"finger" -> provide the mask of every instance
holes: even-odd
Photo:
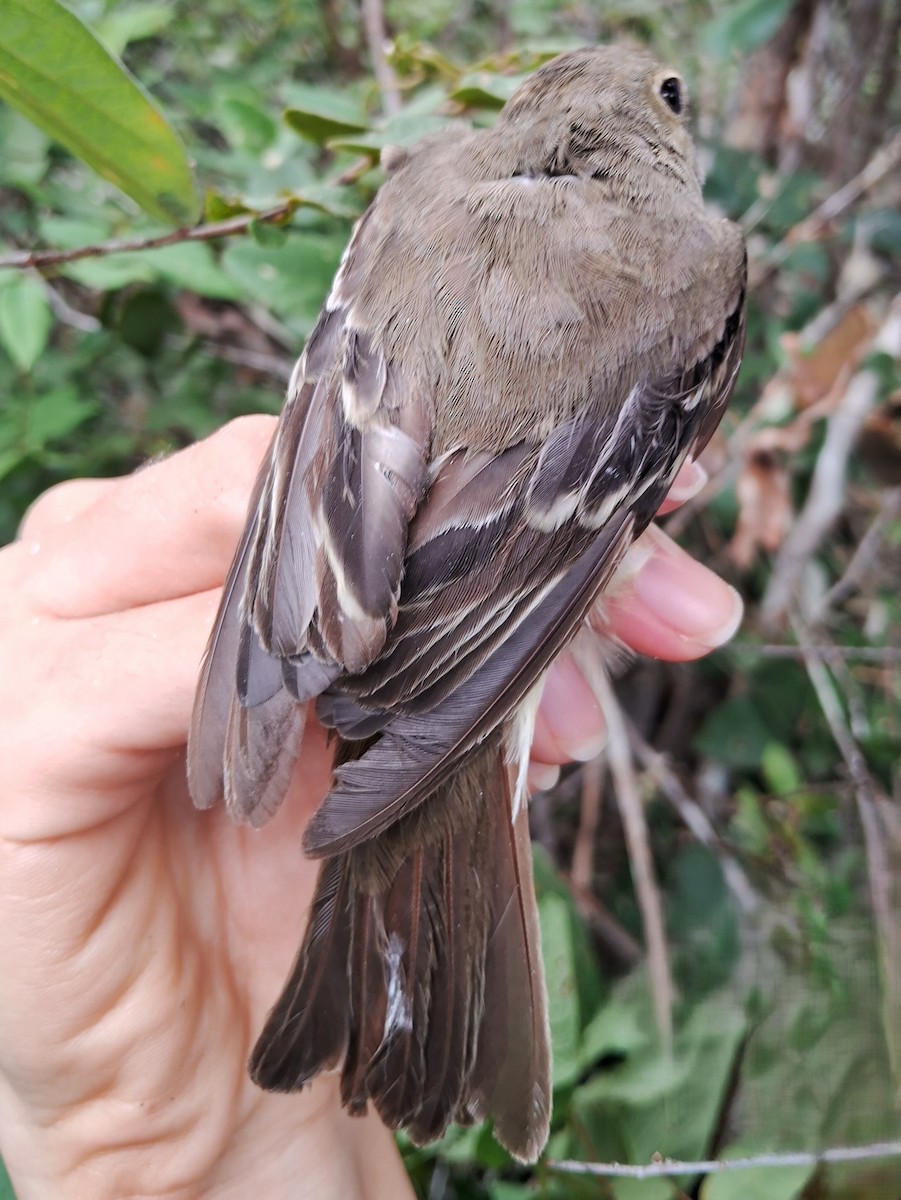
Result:
[[[693,460],[686,460],[682,465],[672,485],[666,498],[658,510],[658,515],[663,515],[672,511],[691,499],[703,489],[709,478],[708,473],[701,464]]]
[[[689,555],[656,526],[650,526],[627,555],[611,586],[591,613],[590,622],[597,631],[609,633],[639,653],[676,662],[698,658],[729,641],[739,627],[743,613],[742,601],[735,589]]]
[[[532,743],[532,760],[537,763],[553,766],[573,760],[587,761],[595,757],[603,747],[606,739],[606,731],[602,715],[593,692],[584,678],[570,653],[566,652],[557,659],[547,674],[542,692]]]
[[[275,418],[256,416],[235,420],[206,440],[120,480],[93,505],[66,524],[48,528],[25,547],[34,558],[29,597],[38,611],[66,618],[91,617],[190,595],[222,584],[245,520],[249,493],[275,426]]]
[[[87,478],[69,480],[53,486],[36,499],[27,510],[17,532],[17,540],[30,541],[44,537],[56,526],[67,524],[83,514],[121,482],[117,479],[92,479]]]
[[[4,764],[4,787],[0,793],[0,837],[25,838],[64,836],[112,817],[155,786],[185,747],[199,665],[220,596],[216,590],[72,624],[39,619],[8,655],[9,668],[0,697],[0,709],[10,714],[0,725],[0,759]]]

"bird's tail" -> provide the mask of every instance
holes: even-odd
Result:
[[[526,811],[512,812],[510,788],[499,739],[494,739],[418,809],[377,838],[323,863],[304,941],[283,993],[272,1011],[251,1057],[251,1076],[268,1090],[295,1091],[325,1070],[340,1067],[342,1101],[351,1113],[362,1114],[371,1100],[388,1127],[405,1129],[417,1144],[441,1137],[449,1123],[493,1118],[496,1135],[514,1156],[533,1162],[547,1140],[550,1111],[550,1064],[547,1010]]]

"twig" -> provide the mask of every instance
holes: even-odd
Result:
[[[876,1160],[901,1157],[901,1141],[889,1141],[860,1146],[830,1148],[821,1152],[797,1152],[766,1154],[734,1159],[720,1160],[683,1161],[666,1159],[639,1166],[599,1163],[587,1163],[570,1160],[547,1160],[546,1167],[565,1174],[642,1179],[683,1175],[707,1175],[765,1167],[817,1167],[823,1165]]]
[[[878,793],[864,757],[850,727],[823,657],[810,643],[808,633],[801,617],[793,613],[792,624],[797,640],[803,650],[806,670],[833,739],[843,759],[852,783],[862,831],[872,906],[877,932],[877,942],[884,989],[883,1024],[894,1080],[901,1087],[901,924],[895,894],[895,875],[892,862],[892,849],[898,856],[901,849],[886,822],[880,819],[880,805],[887,803]]]
[[[864,368],[853,376],[841,401],[827,420],[826,435],[818,457],[807,499],[791,531],[779,551],[770,581],[761,605],[761,616],[765,625],[773,626],[783,618],[797,592],[802,572],[824,537],[842,511],[848,463],[858,434],[879,393],[880,379],[876,371]],[[901,298],[897,298],[873,343],[895,352],[901,347]]]
[[[770,250],[767,255],[753,264],[751,274],[751,287],[759,287],[774,273],[798,244],[817,240],[828,226],[851,207],[859,199],[895,170],[901,161],[901,133],[898,133],[874,154],[868,163],[849,181],[828,197],[805,218],[789,230],[785,237]]]
[[[901,516],[901,487],[890,488],[883,494],[878,512],[855,550],[842,576],[826,593],[813,615],[814,621],[822,621],[829,609],[841,604],[858,589],[871,568],[881,545],[888,526]]]
[[[294,197],[259,213],[242,214],[222,221],[178,229],[164,234],[132,239],[121,239],[64,250],[22,251],[0,259],[0,269],[46,268],[87,258],[105,256],[119,253],[152,249],[185,242],[206,241],[244,233],[253,222],[274,223],[290,216],[301,203]]]
[[[71,306],[62,294],[41,276],[37,275],[40,280],[51,309],[57,319],[62,323],[83,332],[96,332],[102,328],[102,323],[96,318],[80,311]]]
[[[270,376],[283,384],[287,384],[291,377],[295,360],[274,354],[270,354],[234,346],[228,346],[212,340],[205,339],[201,344],[205,353],[212,357]]]
[[[602,653],[594,636],[581,637],[576,650],[576,658],[597,699],[607,725],[608,737],[606,752],[622,819],[636,893],[641,912],[647,945],[649,974],[651,980],[657,1026],[664,1052],[668,1053],[672,1050],[674,992],[671,974],[660,893],[656,882],[647,826],[624,719],[605,670]]]
[[[583,765],[581,771],[581,788],[580,817],[572,855],[571,876],[574,886],[590,891],[594,872],[594,849],[602,802],[603,757],[599,755]]]
[[[665,757],[646,742],[632,722],[627,723],[630,742],[637,758],[675,809],[682,821],[700,843],[711,849],[720,862],[725,880],[742,910],[747,914],[759,911],[760,901],[741,865],[726,852],[715,830],[703,810],[687,793]]]
[[[362,0],[362,9],[363,21],[374,74],[381,93],[383,111],[386,117],[392,117],[401,111],[401,99],[396,77],[385,53],[386,36],[384,16],[381,0]]]
[[[827,661],[832,658],[848,661],[856,660],[888,665],[901,663],[901,646],[866,647],[831,644],[827,646],[812,641],[811,648],[822,654]],[[801,647],[794,645],[766,643],[754,644],[746,642],[734,642],[729,645],[721,648],[719,652],[733,655],[754,654],[764,657],[803,660],[805,652]]]

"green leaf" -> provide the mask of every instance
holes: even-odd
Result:
[[[579,1048],[581,1026],[578,990],[575,973],[575,960],[571,929],[571,914],[566,901],[550,892],[543,896],[539,905],[539,915],[543,955],[547,982],[553,1065],[553,1077],[555,1089],[571,1085],[578,1077],[581,1067]]]
[[[29,372],[41,355],[46,345],[53,322],[53,316],[42,285],[34,278],[24,275],[15,278],[0,290],[0,342],[9,356],[21,371]]]
[[[626,1178],[612,1180],[611,1189],[617,1200],[668,1200],[676,1194],[675,1185],[671,1180],[665,1178],[654,1177],[644,1180],[630,1179]]]
[[[478,72],[464,75],[451,93],[451,99],[471,108],[479,108],[497,111],[501,109],[526,76],[522,75],[506,76],[488,72]]]
[[[220,268],[210,247],[200,242],[192,242],[141,251],[126,252],[106,257],[89,258],[66,264],[61,268],[65,274],[87,287],[103,291],[113,291],[133,283],[149,283],[162,279],[176,286],[214,299],[233,300],[238,298],[239,290],[232,279]]]
[[[737,697],[728,700],[713,709],[694,739],[694,746],[700,753],[735,768],[759,769],[765,748],[773,739],[755,704],[748,697]]]
[[[0,96],[128,195],[154,218],[177,224],[192,224],[200,214],[199,199],[183,146],[153,101],[76,16],[56,0],[0,0]]]
[[[127,46],[133,42],[157,35],[168,26],[174,15],[173,7],[167,4],[149,2],[151,3],[132,3],[125,6],[118,5],[110,11],[105,12],[96,24],[96,32],[110,51],[119,57]]]
[[[752,1168],[710,1175],[705,1179],[700,1192],[701,1200],[794,1200],[799,1197],[812,1173],[812,1167],[774,1167]],[[735,1159],[761,1153],[772,1152],[772,1148],[759,1143],[737,1142],[731,1144],[717,1156],[725,1160]]]
[[[786,746],[778,742],[769,742],[763,751],[762,775],[767,787],[776,795],[785,796],[797,791],[803,785],[803,777],[793,756]]]
[[[701,36],[701,43],[713,54],[724,57],[732,52],[747,53],[769,40],[779,29],[791,9],[792,0],[745,0],[741,3],[725,6],[721,14],[710,21]]]
[[[336,270],[346,242],[346,236],[308,232],[300,233],[292,232],[282,247],[263,247],[247,241],[229,246],[222,257],[222,267],[249,297],[264,305],[300,332],[307,333],[312,328]]]
[[[83,398],[73,385],[65,385],[34,397],[18,400],[11,414],[8,403],[3,422],[0,426],[0,479],[2,479],[31,457],[40,457],[46,446],[57,439],[66,437],[92,416],[99,409],[95,401]]]
[[[368,125],[367,119],[359,107],[343,93],[322,87],[295,83],[288,90],[289,106],[284,113],[284,118],[291,128],[303,137],[320,145],[339,135],[364,131]]]
[[[0,1200],[16,1200],[12,1185],[4,1166],[0,1161]]]
[[[353,153],[370,154],[378,154],[385,146],[402,147],[409,146],[428,134],[448,128],[451,122],[447,117],[434,114],[408,114],[404,113],[392,118],[379,127],[358,135],[346,135],[329,139],[329,148]]]

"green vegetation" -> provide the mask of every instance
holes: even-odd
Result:
[[[677,995],[673,1054],[661,1050],[654,1017],[660,967],[643,957],[642,904],[633,890],[615,795],[603,764],[569,770],[554,794],[536,799],[537,871],[552,1011],[556,1112],[548,1159],[646,1163],[656,1154],[690,1160],[864,1144],[901,1137],[901,352],[899,12],[890,0],[840,10],[820,0],[622,0],[602,7],[523,0],[387,5],[390,67],[400,103],[375,83],[358,9],[340,0],[76,1],[69,12],[50,0],[0,0],[0,257],[156,238],[193,219],[241,227],[234,235],[0,270],[0,543],[10,538],[31,499],[66,476],[117,474],[202,436],[241,412],[279,410],[284,384],[325,295],[350,230],[380,182],[379,152],[455,120],[488,122],[522,75],[543,59],[574,44],[624,35],[647,40],[689,78],[711,201],[748,229],[752,288],[747,358],[733,407],[709,452],[710,488],[673,521],[685,544],[743,591],[749,616],[736,644],[693,666],[634,665],[618,690],[633,736],[635,782],[645,808]],[[477,1200],[603,1196],[629,1200],[698,1196],[703,1200],[888,1200],[901,1194],[901,1159],[825,1167],[770,1167],[698,1178],[605,1181],[515,1166],[484,1129],[455,1130],[437,1147],[403,1150],[420,1195]]]

